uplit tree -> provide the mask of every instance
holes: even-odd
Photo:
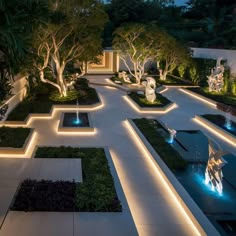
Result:
[[[50,1],[50,6],[51,14],[49,22],[39,28],[35,33],[35,38],[34,43],[35,53],[37,56],[34,62],[34,66],[38,69],[40,80],[45,83],[47,83],[57,88],[61,96],[67,96],[68,87],[73,83],[73,77],[68,81],[64,76],[64,71],[68,63],[75,62],[81,66],[81,75],[85,74],[85,62],[92,60],[101,53],[102,48],[101,45],[101,34],[107,18],[100,1],[94,0],[86,0],[82,1],[78,0],[69,0],[65,1],[61,0],[57,0],[53,1]]]
[[[158,41],[155,41],[154,49],[153,51],[154,53],[153,57],[156,62],[157,60],[157,68],[159,71],[161,80],[166,80],[167,75],[172,73],[175,68],[179,65],[187,65],[191,54],[189,49],[183,44],[179,42],[174,38],[168,34],[163,31],[158,31],[154,34]]]
[[[149,32],[144,25],[140,24],[129,24],[119,27],[115,32],[115,36],[113,42],[113,48],[117,50],[119,54],[120,59],[123,61],[129,72],[135,79],[137,84],[140,84],[145,72],[145,67],[146,63],[152,59],[153,49],[153,43],[154,41]]]

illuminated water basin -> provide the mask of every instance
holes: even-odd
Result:
[[[64,117],[62,125],[64,127],[88,127],[90,126],[88,117],[88,113],[79,113],[78,116],[78,118],[76,112],[72,113],[64,113]]]
[[[183,158],[189,162],[187,169],[183,171],[174,172],[174,174],[192,198],[202,210],[212,223],[222,235],[235,235],[235,229],[232,225],[227,228],[227,234],[226,232],[225,223],[222,227],[222,222],[234,222],[233,226],[236,222],[236,156],[229,154],[225,155],[224,158],[228,163],[223,168],[223,193],[219,194],[217,191],[213,191],[210,184],[206,185],[205,182],[205,171],[208,158],[208,139],[201,131],[177,131],[176,139],[171,145],[180,153]]]

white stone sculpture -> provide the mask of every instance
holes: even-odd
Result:
[[[125,81],[123,82],[131,83],[130,79],[125,71],[120,72],[118,74],[118,78],[122,79]]]
[[[227,162],[223,159],[223,155],[227,154],[227,152],[225,152],[222,150],[216,150],[213,145],[213,143],[210,139],[209,141],[209,157],[205,172],[205,184],[211,184],[211,187],[213,191],[216,190],[221,195],[223,190],[222,179],[223,177],[222,168]]]
[[[223,58],[218,58],[217,60],[216,67],[211,69],[211,75],[206,77],[209,79],[207,81],[209,86],[209,90],[210,92],[213,91],[219,92],[223,89],[224,83],[223,72],[224,74],[224,67],[225,66],[221,65],[221,59]]]
[[[145,87],[145,94],[146,98],[149,102],[154,103],[154,102],[156,98],[156,91],[155,93],[156,87],[156,83],[155,79],[151,77],[147,77],[146,79],[147,80],[142,83]]]

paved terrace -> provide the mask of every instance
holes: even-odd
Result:
[[[122,97],[126,94],[118,89],[101,86],[95,86],[104,103],[104,107],[96,111],[91,112],[93,123],[97,130],[96,134],[87,136],[75,135],[58,135],[56,131],[59,121],[61,112],[57,111],[51,119],[33,119],[29,125],[37,130],[37,145],[44,146],[55,146],[66,145],[83,147],[84,146],[107,146],[111,153],[114,164],[116,169],[139,235],[149,236],[156,235],[196,235],[196,232],[190,223],[176,207],[175,203],[170,197],[165,185],[159,180],[150,163],[146,159],[142,149],[137,145],[127,129],[125,122],[126,118],[133,118],[144,117],[160,119],[170,127],[176,129],[199,129],[219,143],[221,147],[230,152],[236,154],[235,148],[222,141],[197,124],[191,119],[197,114],[211,113],[217,114],[221,112],[206,105],[199,101],[194,99],[174,88],[169,89],[163,94],[171,100],[177,103],[178,107],[172,111],[166,114],[154,114],[150,115],[140,114],[133,110]],[[33,213],[30,218],[25,215],[17,215],[8,214],[4,222],[4,217],[19,181],[30,175],[34,171],[30,167],[30,158],[32,154],[23,159],[10,159],[0,158],[0,223],[3,223],[0,233],[1,236],[13,236],[17,234],[21,236],[42,235],[55,236],[64,235],[133,235],[121,228],[112,227],[109,221],[99,221],[96,214],[64,213]],[[97,83],[103,79],[97,79]],[[115,216],[112,220],[116,221]]]

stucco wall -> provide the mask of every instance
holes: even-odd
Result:
[[[218,59],[216,58],[221,57],[222,57],[223,60],[227,60],[227,63],[230,68],[231,72],[231,73],[236,75],[236,50],[228,50],[216,49],[198,48],[191,48],[193,51],[193,57]],[[122,60],[120,59],[119,71],[126,70],[127,70],[127,68],[124,64]],[[148,70],[152,64],[151,62],[148,62],[145,67],[145,70]],[[130,67],[131,63],[129,60],[128,61],[127,59],[127,63]],[[132,66],[131,67],[132,69]]]
[[[222,57],[223,60],[227,60],[227,63],[230,68],[231,73],[236,75],[236,50],[231,50],[217,49],[199,48],[191,48],[193,51],[193,57],[205,58],[209,58],[216,59],[220,57]]]

